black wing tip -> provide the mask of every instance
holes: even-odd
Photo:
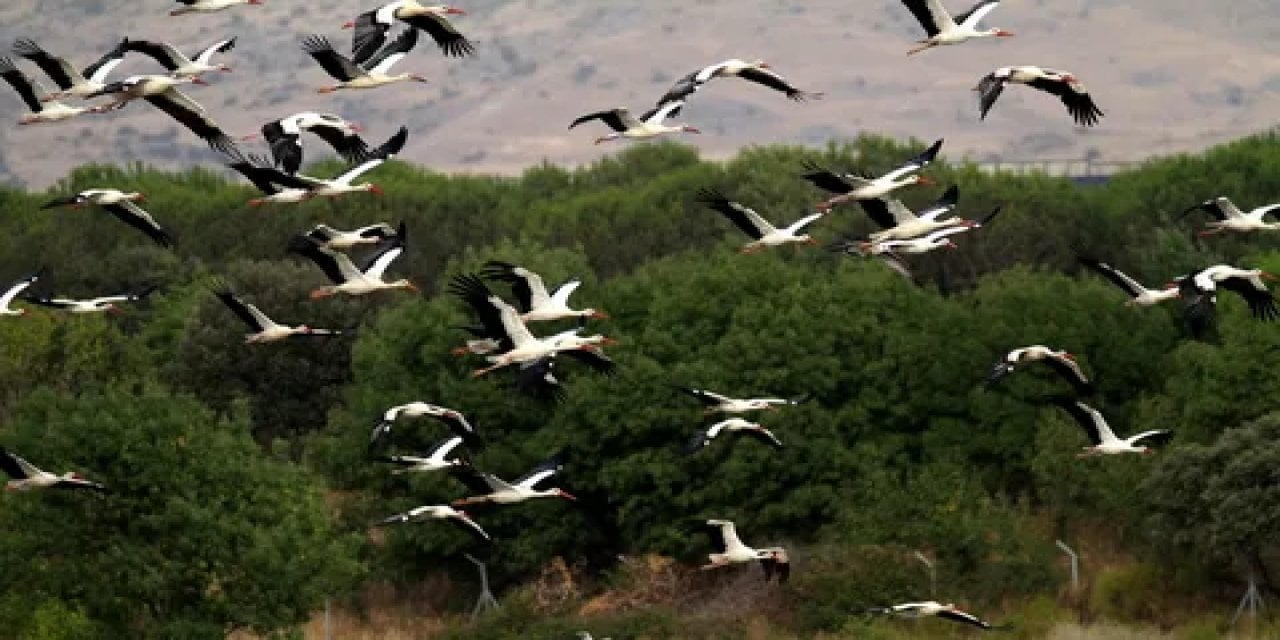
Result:
[[[698,201],[707,204],[714,205],[728,203],[730,200],[724,193],[717,189],[709,187],[702,187],[697,191]]]
[[[301,41],[302,48],[309,53],[317,53],[334,51],[334,47],[325,35],[317,34],[310,34],[303,37]]]

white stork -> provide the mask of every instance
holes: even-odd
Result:
[[[694,453],[711,444],[714,439],[722,434],[734,434],[751,436],[777,449],[782,449],[784,444],[769,430],[758,423],[754,423],[738,417],[734,417],[718,422],[699,431],[691,438],[685,449],[686,453]]]
[[[348,256],[319,245],[306,236],[296,236],[288,247],[290,251],[311,259],[329,277],[333,284],[320,287],[310,293],[312,300],[341,293],[352,295],[365,295],[377,291],[405,289],[417,292],[418,288],[406,278],[388,282],[383,280],[383,275],[390,264],[403,253],[406,237],[402,232],[382,249],[369,258],[363,268],[357,268]]]
[[[1014,33],[997,28],[978,31],[977,27],[984,17],[999,5],[999,0],[981,0],[967,11],[953,18],[940,0],[903,0],[903,2],[924,28],[928,37],[919,42],[920,46],[909,51],[908,56],[936,46],[958,44],[975,38],[992,37],[1011,37]]]
[[[143,232],[159,245],[167,248],[172,246],[173,239],[150,214],[138,206],[136,202],[146,200],[142,193],[134,192],[124,192],[114,189],[88,189],[69,196],[57,198],[42,205],[41,210],[64,206],[77,208],[89,205],[96,205],[123,222]]]
[[[116,314],[122,313],[119,304],[129,302],[139,302],[156,290],[157,286],[150,286],[133,293],[99,297],[87,299],[53,298],[45,296],[34,296],[24,297],[26,301],[43,306],[62,310],[76,315],[108,312]]]
[[[43,99],[48,101],[70,97],[84,98],[106,86],[106,76],[122,62],[127,52],[125,48],[126,39],[110,51],[81,71],[77,71],[66,59],[53,56],[43,49],[34,41],[28,38],[20,38],[12,45],[14,54],[32,61],[53,80],[60,90]]]
[[[836,248],[851,253],[857,253],[861,255],[881,255],[920,254],[930,252],[943,247],[954,249],[959,247],[950,237],[987,225],[1001,211],[1001,207],[996,207],[991,213],[976,221],[959,221],[951,226],[945,226],[921,236],[907,239],[892,239],[873,242],[842,241],[836,244]],[[906,209],[901,202],[895,200],[890,203],[890,211],[899,206]],[[921,213],[929,213],[929,209]]]
[[[596,345],[610,341],[602,336],[578,336],[576,331],[563,332],[546,338],[538,338],[532,335],[516,308],[491,292],[478,275],[466,274],[454,277],[448,290],[463,299],[476,311],[489,336],[498,342],[498,352],[484,356],[491,366],[473,371],[471,376],[478,377],[500,368],[516,364],[522,365],[529,364],[556,353],[595,349]],[[609,363],[600,363],[605,370]]]
[[[576,502],[577,497],[558,487],[543,489],[535,488],[562,470],[562,464],[558,458],[554,457],[540,464],[528,473],[513,482],[507,482],[492,474],[478,471],[471,467],[453,467],[449,473],[478,495],[452,501],[454,506],[482,503],[511,504],[537,498],[561,498]]]
[[[258,309],[255,305],[247,303],[224,284],[220,284],[215,290],[215,295],[253,331],[244,338],[246,344],[275,342],[296,336],[313,336],[322,337],[337,336],[342,334],[340,330],[318,329],[304,325],[292,326],[279,324]]]
[[[232,162],[226,166],[244,175],[257,189],[263,193],[262,197],[251,199],[248,203],[251,207],[271,203],[298,203],[310,198],[312,184],[293,174],[287,173],[271,165],[266,159],[254,154],[248,154],[243,156],[232,156]]]
[[[675,385],[676,389],[697,399],[704,405],[704,414],[717,413],[742,413],[765,410],[776,411],[780,406],[797,405],[811,399],[808,394],[791,398],[767,397],[747,398],[743,399],[731,397],[711,391],[685,386]]]
[[[18,121],[20,125],[24,125],[62,121],[90,111],[89,107],[69,106],[60,102],[48,100],[48,95],[39,84],[14,65],[11,59],[0,55],[0,75],[18,94],[30,112],[21,116]]]
[[[301,112],[263,124],[260,134],[270,147],[273,158],[285,172],[292,174],[297,172],[301,165],[302,155],[301,132],[308,131],[318,136],[330,145],[348,162],[355,163],[367,159],[369,151],[367,144],[358,134],[363,131],[362,127],[334,114],[311,112]],[[249,135],[241,138],[244,142],[256,139],[258,135]]]
[[[1180,298],[1184,305],[1185,317],[1195,335],[1200,335],[1212,319],[1216,308],[1216,293],[1219,287],[1237,293],[1246,301],[1254,318],[1263,321],[1269,321],[1280,318],[1280,311],[1272,294],[1263,280],[1276,280],[1275,276],[1260,269],[1243,269],[1223,264],[1218,264],[1176,279],[1169,286],[1178,286]]]
[[[190,13],[203,13],[220,11],[238,5],[260,5],[264,3],[264,0],[174,0],[183,6],[174,10],[170,11],[169,16],[178,16]]]
[[[317,197],[339,197],[350,193],[367,192],[377,195],[383,195],[383,189],[375,183],[355,183],[356,179],[384,163],[402,149],[407,137],[407,130],[403,126],[399,132],[378,148],[364,153],[364,159],[332,179],[323,179],[305,175],[288,173],[272,166],[263,159],[250,154],[246,157],[236,157],[229,167],[239,172],[252,182],[264,195],[250,200],[249,205],[279,204],[298,203]]]
[[[315,197],[339,197],[350,193],[369,192],[379,195],[383,194],[382,188],[373,183],[356,183],[355,180],[370,171],[378,167],[393,157],[402,149],[409,133],[405,127],[401,127],[399,131],[382,145],[368,153],[366,159],[351,167],[341,174],[331,179],[322,179],[299,174],[294,176],[297,180],[307,184],[309,188],[303,199]],[[263,199],[270,201],[271,197]]]
[[[432,452],[425,457],[416,455],[390,455],[378,456],[374,460],[402,466],[402,468],[394,470],[392,474],[399,474],[417,472],[430,472],[446,470],[456,466],[461,466],[469,464],[464,458],[447,458],[448,454],[462,444],[464,440],[461,436],[455,436],[434,446]]]
[[[73,472],[67,472],[61,475],[57,475],[42,470],[12,452],[0,448],[0,470],[12,477],[5,485],[6,491],[24,491],[33,489],[52,488],[83,490],[106,491],[106,487],[102,484],[88,480]]]
[[[511,283],[513,292],[516,297],[521,320],[525,322],[549,321],[570,318],[586,318],[609,319],[608,313],[591,308],[575,309],[569,308],[568,299],[581,284],[580,280],[571,280],[561,285],[553,294],[549,294],[542,277],[534,271],[506,262],[495,260],[490,260],[485,263],[484,277]]]
[[[1179,287],[1171,283],[1162,289],[1156,290],[1147,288],[1126,274],[1120,271],[1109,264],[1092,259],[1081,257],[1080,263],[1126,291],[1131,299],[1125,302],[1125,306],[1150,306],[1179,297]]]
[[[924,617],[935,617],[984,629],[994,629],[994,626],[972,614],[962,611],[953,604],[942,604],[935,601],[926,601],[924,602],[905,603],[887,607],[871,609],[869,613],[890,615],[913,619]]]
[[[343,231],[335,229],[324,224],[318,224],[305,234],[319,245],[331,249],[350,249],[359,245],[376,244],[391,240],[398,236],[398,231],[385,222],[357,228],[351,231]]]
[[[375,53],[385,41],[386,35],[396,20],[404,22],[413,28],[425,31],[433,38],[446,56],[461,57],[474,53],[474,46],[454,28],[446,17],[450,15],[465,15],[465,11],[448,5],[425,6],[414,0],[395,0],[378,8],[361,14],[353,21],[345,23],[343,29],[354,28],[353,45],[353,59],[359,63]]]
[[[703,571],[732,565],[760,561],[763,568],[766,583],[776,575],[780,584],[786,582],[790,573],[789,558],[785,549],[781,547],[773,547],[757,549],[745,546],[738,536],[734,523],[728,520],[710,519],[706,524],[718,528],[722,539],[724,552],[708,554],[710,563],[699,568]]]
[[[738,59],[729,59],[692,72],[676,81],[658,102],[659,107],[664,104],[683,99],[697,91],[712,79],[724,77],[738,77],[784,93],[790,99],[797,101],[822,98],[823,93],[802,91],[791,84],[778,74],[763,60],[748,62]]]
[[[735,201],[730,200],[720,193],[709,189],[704,189],[699,194],[699,200],[722,215],[750,237],[752,241],[740,248],[740,252],[746,254],[754,253],[762,249],[789,243],[818,244],[809,234],[798,234],[800,230],[823,216],[822,212],[814,213],[801,218],[790,225],[780,229],[776,227],[753,210]]]
[[[980,119],[985,118],[1006,86],[1011,83],[1023,84],[1059,97],[1077,124],[1086,127],[1096,125],[1100,117],[1105,115],[1096,105],[1083,84],[1070,72],[1032,66],[1001,67],[981,79],[974,90],[979,93]]]
[[[1077,400],[1066,398],[1053,398],[1054,403],[1067,412],[1084,430],[1092,445],[1084,448],[1076,457],[1087,457],[1095,455],[1111,455],[1129,453],[1151,454],[1155,452],[1147,446],[1136,444],[1144,440],[1153,444],[1162,444],[1169,441],[1173,435],[1171,431],[1161,429],[1144,431],[1123,440],[1117,437],[1101,413],[1092,407]]]
[[[1005,376],[1015,371],[1018,366],[1028,363],[1040,361],[1045,362],[1074,387],[1077,392],[1083,394],[1092,393],[1092,385],[1076,361],[1075,356],[1064,350],[1054,350],[1041,344],[1011,350],[999,361],[994,364],[987,385],[993,385]]]
[[[430,505],[417,507],[406,512],[387,517],[378,524],[383,525],[405,524],[428,519],[445,520],[455,524],[485,542],[491,542],[492,540],[488,533],[482,528],[463,511],[454,508],[448,505]]]
[[[862,200],[882,198],[898,188],[911,185],[930,185],[935,184],[930,178],[914,174],[933,162],[944,141],[940,139],[923,152],[882,176],[875,178],[848,173],[843,175],[834,173],[811,162],[807,162],[805,166],[808,171],[803,177],[816,186],[836,195],[818,205],[819,210],[829,210],[836,205],[851,200]]]
[[[235,46],[236,38],[232,37],[218,41],[197,52],[193,57],[188,57],[171,44],[160,42],[126,39],[122,46],[127,50],[141,53],[155,59],[174,77],[196,77],[208,72],[231,72],[231,67],[225,64],[213,64],[212,57],[216,54],[231,51]]]
[[[958,187],[952,184],[934,204],[918,213],[913,212],[899,200],[890,198],[863,199],[858,202],[871,219],[885,228],[869,235],[869,240],[873,243],[879,243],[891,240],[905,240],[950,227],[977,227],[978,222],[953,216],[944,218],[943,215],[954,211],[958,202]]]
[[[113,83],[94,93],[90,97],[111,94],[116,96],[114,102],[96,107],[91,111],[97,113],[121,108],[131,100],[141,98],[181,123],[216,150],[233,157],[241,155],[235,144],[208,115],[204,108],[178,89],[179,84],[207,84],[197,76],[191,77],[174,77],[155,75],[130,76],[119,82]]]
[[[371,58],[359,64],[337,52],[327,38],[312,34],[303,40],[302,49],[313,57],[327,73],[340,82],[319,89],[318,93],[328,93],[344,89],[369,89],[402,81],[427,82],[426,77],[411,73],[389,74],[390,69],[408,54],[417,43],[418,33],[416,29],[408,29]]]
[[[421,401],[415,401],[391,407],[384,411],[371,431],[370,442],[376,444],[389,438],[395,422],[400,418],[430,417],[443,423],[457,436],[473,444],[479,443],[479,437],[474,427],[461,412],[448,408]]]
[[[1248,232],[1280,229],[1280,222],[1267,223],[1263,220],[1265,216],[1280,211],[1280,203],[1265,205],[1244,213],[1228,197],[1218,197],[1188,208],[1181,217],[1196,211],[1203,211],[1212,215],[1216,220],[1206,223],[1209,228],[1199,232],[1200,237],[1227,232]]]
[[[569,126],[569,130],[585,122],[598,119],[615,131],[595,140],[595,144],[621,139],[646,139],[672,133],[701,133],[698,129],[686,124],[669,125],[663,124],[667,118],[677,115],[684,104],[684,100],[674,100],[660,105],[646,112],[638,119],[625,107],[592,113],[577,118]]]
[[[26,315],[27,310],[22,308],[13,308],[10,306],[21,292],[29,287],[37,281],[41,276],[40,271],[22,278],[13,283],[0,294],[0,316],[21,316]]]

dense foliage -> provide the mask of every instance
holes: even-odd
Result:
[[[53,470],[80,469],[114,487],[106,497],[15,493],[0,503],[0,619],[27,637],[215,637],[229,629],[284,630],[298,624],[326,596],[350,594],[363,576],[402,582],[469,565],[458,554],[485,552],[501,585],[531,576],[555,556],[571,557],[592,573],[608,569],[620,554],[660,553],[696,563],[713,542],[700,525],[708,516],[733,518],[748,544],[813,545],[813,561],[796,554],[796,629],[838,629],[870,599],[922,598],[914,549],[931,553],[948,597],[997,603],[1006,595],[1054,591],[1053,542],[1106,520],[1137,554],[1177,547],[1187,565],[1235,560],[1269,582],[1277,535],[1275,408],[1277,326],[1255,322],[1240,301],[1224,297],[1215,339],[1191,341],[1175,307],[1129,309],[1119,289],[1077,269],[1077,255],[1097,256],[1151,285],[1219,261],[1280,269],[1276,237],[1195,239],[1191,220],[1174,221],[1186,207],[1221,193],[1251,207],[1280,195],[1280,150],[1268,134],[1189,157],[1160,160],[1092,189],[1044,176],[988,175],[970,166],[930,166],[939,183],[961,185],[961,213],[975,217],[1002,205],[995,222],[960,239],[961,249],[912,259],[919,287],[878,264],[807,247],[739,256],[740,234],[695,200],[698,188],[715,187],[779,221],[796,218],[822,196],[797,177],[804,157],[835,167],[886,168],[915,149],[872,137],[829,149],[754,148],[725,163],[702,162],[686,146],[646,144],[577,171],[535,166],[519,178],[438,175],[397,161],[374,174],[386,194],[272,209],[246,207],[251,190],[204,169],[169,175],[141,168],[80,168],[53,192],[108,186],[144,192],[147,208],[180,239],[172,253],[94,209],[39,211],[45,195],[0,189],[0,280],[47,267],[38,290],[69,296],[102,295],[158,282],[163,290],[119,318],[59,316],[45,309],[0,322],[0,443]],[[527,265],[552,284],[580,277],[575,303],[610,312],[590,327],[618,339],[613,378],[564,366],[568,396],[557,406],[514,394],[498,376],[474,381],[467,374],[476,362],[453,357],[467,314],[444,290],[448,278],[496,258]],[[445,475],[399,476],[366,459],[369,428],[385,407],[421,399],[461,410],[480,428],[486,445],[470,453],[477,467],[512,478],[555,451],[565,456],[564,483],[581,502],[544,501],[474,514],[499,542],[487,551],[455,529],[434,523],[398,528],[358,548],[371,522],[397,510],[459,498],[465,490]],[[408,252],[390,269],[424,287],[424,296],[392,292],[360,299],[305,300],[320,272],[285,255],[286,239],[320,221],[346,229],[384,220],[409,224]],[[1073,351],[1098,383],[1096,403],[1119,432],[1172,427],[1176,440],[1161,456],[1075,460],[1083,434],[1044,399],[1067,391],[1057,379],[1030,368],[984,390],[986,368],[1004,350],[1037,342]],[[672,384],[692,384],[735,394],[813,394],[813,401],[762,418],[787,446],[776,452],[752,441],[722,442],[689,457],[680,449],[702,422],[697,402],[673,392]],[[355,330],[348,338],[244,346],[238,320],[209,292],[215,275],[279,320]],[[860,210],[841,207],[813,227],[824,242],[870,230]],[[405,422],[396,427],[397,448],[417,451],[446,434],[435,421]],[[862,582],[841,568],[875,567],[878,578]],[[903,196],[916,206],[937,195],[920,188]],[[337,492],[323,504],[316,472]]]

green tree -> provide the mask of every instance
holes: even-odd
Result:
[[[351,540],[335,536],[329,529],[318,481],[298,468],[264,458],[247,434],[247,422],[242,416],[221,421],[192,399],[148,387],[123,386],[73,397],[40,390],[21,405],[4,437],[5,446],[49,470],[71,469],[109,485],[106,495],[37,491],[14,497],[0,513],[0,560],[6,569],[0,577],[0,600],[41,594],[83,613],[104,638],[221,638],[235,628],[270,633],[299,625],[329,595],[346,593],[359,573]],[[24,611],[34,617],[7,620],[6,628],[21,629],[45,624],[38,611]],[[23,612],[3,607],[10,616]]]

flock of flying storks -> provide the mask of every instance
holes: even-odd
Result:
[[[265,124],[260,130],[271,157],[243,153],[202,107],[179,89],[182,84],[204,85],[203,75],[231,69],[213,58],[234,50],[235,37],[217,41],[189,57],[168,43],[126,39],[81,72],[26,37],[15,41],[11,53],[36,65],[59,87],[49,94],[9,57],[0,56],[0,73],[30,109],[19,124],[45,123],[118,110],[139,97],[173,118],[229,158],[229,165],[264,193],[248,204],[294,203],[358,192],[381,193],[377,185],[356,180],[401,151],[409,133],[403,128],[377,148],[370,148],[357,125],[329,113],[301,112]],[[616,366],[601,348],[613,342],[603,335],[582,335],[587,319],[608,317],[597,309],[571,309],[568,298],[581,283],[572,280],[550,293],[537,272],[495,259],[480,273],[455,276],[448,288],[472,309],[477,322],[463,328],[472,336],[453,353],[483,355],[489,364],[474,376],[512,366],[516,389],[550,399],[564,393],[554,369],[561,354],[607,375]],[[999,208],[977,221],[945,216],[957,208],[958,188],[952,185],[934,205],[915,213],[890,194],[901,187],[934,183],[917,172],[930,165],[943,144],[940,139],[923,152],[879,177],[807,165],[802,177],[831,195],[813,213],[779,229],[748,207],[712,190],[701,191],[700,200],[751,236],[744,253],[789,243],[817,243],[801,230],[844,202],[856,201],[881,230],[864,239],[839,241],[833,248],[851,255],[875,256],[909,278],[904,256],[957,247],[951,237],[989,223]],[[488,543],[491,536],[459,507],[477,503],[509,504],[544,497],[576,499],[562,488],[542,488],[563,466],[556,455],[513,482],[474,469],[464,457],[449,457],[460,445],[479,446],[479,435],[461,412],[422,401],[388,408],[371,431],[370,456],[399,468],[392,473],[447,471],[476,494],[447,505],[426,505],[384,519],[382,525],[443,518]],[[424,6],[413,0],[394,0],[343,25],[355,31],[350,55],[339,53],[324,35],[307,35],[301,46],[337,83],[320,88],[320,93],[426,80],[421,75],[389,71],[415,47],[423,30],[447,56],[470,56],[475,48],[447,19],[465,12],[451,6]],[[289,241],[288,250],[312,260],[333,283],[312,291],[312,297],[417,288],[406,279],[387,281],[382,275],[406,247],[406,226],[377,223],[347,232],[321,224]],[[1082,264],[1124,289],[1140,307],[1180,298],[1191,330],[1199,336],[1211,320],[1219,288],[1242,295],[1257,319],[1272,320],[1279,314],[1261,270],[1215,265],[1175,279],[1162,289],[1150,290],[1110,265],[1082,257]],[[597,119],[613,130],[595,142],[699,132],[688,124],[665,124],[682,110],[688,97],[716,78],[737,77],[778,91],[795,101],[822,98],[822,93],[799,90],[762,61],[731,59],[696,70],[681,78],[639,119],[624,107],[587,114],[571,122],[569,129]],[[1123,440],[1114,434],[1100,412],[1077,398],[1090,392],[1091,384],[1070,353],[1038,345],[1012,350],[994,365],[988,385],[1032,361],[1046,363],[1071,384],[1077,396],[1053,399],[1083,427],[1092,444],[1079,455],[1151,452],[1142,442],[1159,443],[1172,436],[1167,430],[1148,430]],[[1094,126],[1103,115],[1075,74],[1032,66],[1010,66],[988,73],[977,84],[980,118],[985,119],[1007,84],[1023,84],[1057,96],[1079,126]],[[1000,1],[983,0],[963,14],[951,16],[939,0],[901,0],[928,35],[908,55],[977,38],[1012,36],[1007,30],[976,28]],[[99,187],[52,200],[43,208],[94,205],[146,234],[159,245],[172,248],[175,240],[139,203],[143,194]],[[77,314],[118,312],[120,304],[138,301],[155,289],[83,300],[22,293],[38,281],[40,272],[18,280],[0,295],[0,315],[20,316],[28,310],[11,306],[17,299]],[[279,324],[218,279],[213,293],[251,329],[247,343],[265,343],[301,336],[336,336],[343,331]],[[733,521],[712,518],[706,524],[719,530],[725,551],[711,554],[705,569],[761,561],[766,579],[789,576],[789,559],[783,547],[748,548],[738,537]],[[58,475],[41,470],[15,454],[0,449],[0,468],[11,477],[7,490],[53,487],[107,491],[105,486],[70,472]],[[431,416],[455,434],[426,454],[392,454],[388,450],[396,420]],[[1244,213],[1224,197],[1189,208],[1215,216],[1204,235],[1280,228],[1262,219],[1279,204]],[[682,385],[679,389],[704,403],[707,413],[736,414],[768,410],[803,402],[808,398],[737,398]],[[330,180],[300,174],[303,132],[317,134],[352,165]],[[750,435],[777,449],[783,442],[764,426],[735,415],[699,430],[687,447],[694,453],[724,434]],[[994,626],[951,605],[926,600],[869,610],[908,617],[937,616],[988,630]],[[155,58],[165,72],[107,81],[111,71],[131,52]],[[259,4],[262,0],[180,0],[174,16]],[[529,323],[576,319],[577,327],[544,337],[533,335]],[[376,248],[358,267],[346,251],[368,245]],[[95,106],[69,106],[60,99],[87,100],[108,95],[112,101]],[[509,284],[515,304],[492,292],[486,281]],[[408,27],[388,42],[388,33],[399,21]]]

